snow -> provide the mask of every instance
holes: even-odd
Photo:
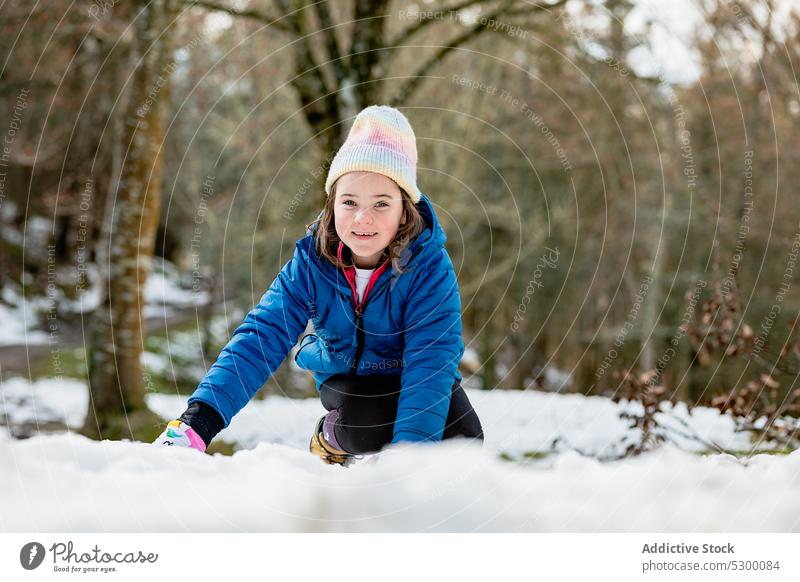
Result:
[[[544,388],[548,390],[560,392],[569,388],[572,382],[570,373],[558,369],[554,366],[546,366],[544,373]]]
[[[635,412],[641,409],[637,403],[615,403],[604,397],[524,391],[480,391],[467,389],[467,394],[481,420],[485,435],[484,449],[519,460],[527,453],[557,453],[572,450],[591,457],[607,458],[621,455],[628,444],[638,442],[640,433],[619,416],[622,411]],[[253,400],[237,414],[229,426],[217,438],[250,450],[266,441],[306,451],[312,425],[325,411],[318,398],[292,399],[279,396],[268,396],[262,400]],[[43,379],[31,384],[23,378],[13,378],[0,383],[1,424],[18,425],[61,421],[71,428],[81,427],[88,405],[88,394],[84,381],[63,379]],[[713,442],[727,450],[748,450],[752,447],[747,434],[735,432],[733,420],[715,409],[696,408],[690,416],[684,404],[679,404],[670,413],[658,415],[659,421]],[[176,418],[186,409],[186,397],[151,392],[147,397],[148,406],[166,419]],[[700,441],[672,434],[673,441],[686,451],[701,452],[706,449]],[[678,419],[688,423],[689,429],[684,428]]]
[[[168,337],[152,336],[145,339],[145,350],[142,354],[142,363],[148,371],[162,376],[169,381],[177,377],[190,379],[198,383],[206,373],[209,364],[205,360],[202,348],[203,339],[198,329],[171,331]],[[212,319],[210,329],[213,341],[223,346],[227,337],[226,316],[217,316]]]
[[[143,366],[149,371],[158,374],[164,374],[170,370],[169,358],[160,354],[148,351],[144,351],[141,355],[141,361]]]
[[[22,378],[12,378],[0,382],[0,424],[11,426],[29,424],[34,425],[52,422],[62,422],[72,428],[80,427],[88,409],[88,391],[85,383],[77,380],[50,378],[42,379],[32,384]]]
[[[101,291],[102,279],[95,264],[87,264],[85,271],[89,283],[84,288],[76,289],[75,299],[68,299],[61,288],[54,285],[49,288],[47,297],[37,296],[28,297],[11,283],[0,286],[0,292],[6,305],[0,302],[0,345],[23,345],[46,344],[49,340],[48,333],[40,330],[46,329],[48,316],[68,313],[81,314],[89,313],[99,307],[104,296]],[[191,288],[193,283],[172,264],[156,256],[152,264],[152,270],[147,279],[144,291],[145,304],[143,308],[143,317],[167,319],[174,314],[176,308],[197,307],[206,305],[210,299],[207,290]],[[56,279],[60,284],[76,286],[78,282],[75,268],[56,268]],[[39,233],[43,227],[39,223],[34,230]],[[8,229],[4,236],[8,237],[14,229]]]
[[[5,531],[284,531],[297,532],[322,531],[799,531],[800,499],[800,454],[755,457],[746,468],[727,457],[698,457],[670,448],[609,465],[568,451],[545,466],[506,463],[467,442],[448,442],[435,446],[402,447],[373,463],[358,463],[348,469],[325,465],[305,451],[287,445],[264,443],[229,457],[202,455],[193,450],[156,447],[141,443],[104,441],[100,444],[69,433],[14,442],[0,441],[1,528]]]
[[[787,455],[755,455],[743,461],[728,455],[695,455],[703,446],[690,439],[635,457],[612,462],[597,461],[638,436],[618,414],[624,410],[635,411],[635,404],[616,404],[605,398],[526,391],[467,391],[482,421],[487,438],[483,447],[460,439],[433,445],[399,447],[345,468],[325,465],[306,451],[310,428],[324,411],[318,399],[293,400],[272,395],[249,403],[217,438],[236,443],[242,448],[230,457],[127,441],[96,442],[73,433],[41,434],[17,441],[0,429],[0,531],[577,531],[800,531],[800,451]],[[12,425],[29,421],[63,420],[70,427],[80,426],[87,407],[86,387],[80,380],[51,379],[30,383],[20,378],[0,383],[1,421]],[[681,405],[671,412],[689,423],[690,430],[730,448],[749,449],[747,437],[734,431],[731,420],[712,409],[695,409],[690,416]],[[185,397],[150,393],[147,404],[166,419],[177,417],[185,408]],[[507,462],[499,454],[520,458],[527,451],[556,451],[538,460]]]
[[[48,301],[44,298],[39,298],[35,301],[28,300],[18,294],[9,285],[0,289],[3,299],[8,305],[0,301],[0,346],[24,343],[29,345],[38,344],[46,344],[48,340],[48,334],[42,331],[37,331],[33,329],[39,322],[38,313],[47,309]]]
[[[99,307],[103,299],[103,295],[101,291],[102,281],[100,273],[96,265],[90,262],[84,269],[88,284],[76,289],[76,297],[73,301],[60,296],[58,303],[60,312],[64,312],[82,314],[89,313]],[[75,277],[77,271],[71,268],[62,270],[59,276],[60,281],[70,280],[71,284],[77,287],[79,282]]]
[[[181,282],[181,275],[173,264],[158,257],[153,257],[152,268],[145,285],[144,293],[145,303],[151,306],[155,315],[164,315],[158,311],[166,306],[199,306],[207,304],[209,299],[208,292],[201,290],[185,289]]]

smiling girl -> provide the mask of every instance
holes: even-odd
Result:
[[[416,185],[417,148],[415,134],[404,115],[392,107],[372,106],[361,111],[331,165],[324,187],[328,196],[323,210],[296,245],[294,255],[238,329],[188,401],[188,408],[178,420],[170,422],[156,444],[188,446],[202,451],[277,369],[311,319],[315,332],[302,338],[294,361],[313,373],[323,406],[328,412],[315,425],[308,449],[328,463],[348,465],[359,455],[378,452],[391,444],[407,442],[434,442],[455,437],[484,439],[480,422],[462,388],[458,365],[465,348],[461,336],[461,304],[453,265],[444,244],[447,239],[429,200]]]

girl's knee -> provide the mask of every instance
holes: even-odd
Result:
[[[364,454],[377,452],[391,442],[393,435],[392,427],[372,426],[347,425],[343,423],[337,432],[337,437],[340,443],[346,451],[355,454]]]

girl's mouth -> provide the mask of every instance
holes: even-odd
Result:
[[[377,233],[371,232],[359,232],[353,231],[352,233],[357,239],[361,239],[366,240],[371,238],[375,236]]]

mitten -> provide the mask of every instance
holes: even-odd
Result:
[[[154,441],[154,445],[176,446],[192,448],[204,453],[206,447],[205,443],[198,433],[187,424],[179,420],[174,420],[169,422],[164,432]]]

